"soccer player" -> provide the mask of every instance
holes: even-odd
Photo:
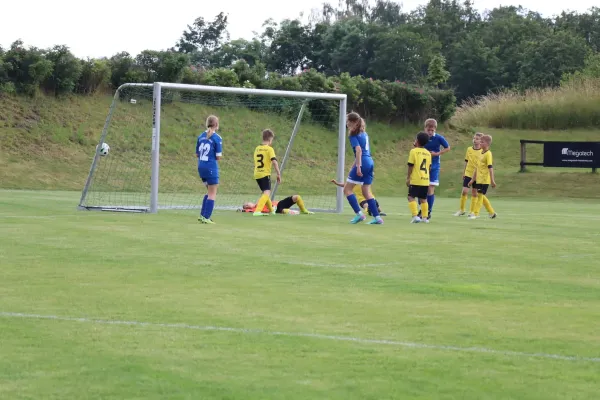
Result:
[[[467,148],[465,156],[465,165],[463,173],[463,184],[460,202],[460,210],[455,213],[454,216],[463,216],[466,211],[465,211],[469,189],[469,183],[472,177],[478,160],[481,153],[480,141],[483,134],[478,132],[473,136],[473,145]],[[473,208],[476,203],[477,191],[475,188],[471,188],[471,206],[469,215],[473,214]]]
[[[271,168],[274,167],[277,173],[277,182],[281,184],[281,174],[272,144],[275,136],[271,130],[265,129],[262,133],[262,143],[254,149],[254,176],[262,193],[256,206],[256,210],[252,215],[259,216],[275,214],[272,203],[270,199],[271,189]],[[261,212],[266,205],[268,213]]]
[[[211,218],[214,207],[219,180],[219,169],[218,162],[222,156],[222,137],[216,132],[219,127],[219,121],[216,116],[210,115],[206,121],[206,130],[198,136],[196,146],[196,156],[198,159],[198,172],[200,177],[207,188],[207,193],[203,199],[199,221],[205,224],[214,224]]]
[[[359,204],[356,196],[353,192],[355,186],[360,184],[363,195],[367,201],[368,207],[374,217],[368,224],[383,224],[383,220],[380,215],[375,201],[370,190],[373,181],[374,167],[374,163],[369,150],[369,135],[365,132],[366,126],[365,122],[357,112],[352,112],[347,115],[347,124],[349,140],[355,156],[355,160],[344,187],[344,191],[349,203],[356,215],[351,221],[352,225],[364,220],[365,216]]]
[[[487,191],[490,185],[494,188],[496,187],[493,165],[492,153],[490,149],[492,138],[490,135],[483,135],[481,138],[481,147],[482,151],[480,155],[472,178],[469,183],[469,186],[474,186],[477,190],[478,193],[474,210],[474,214],[469,215],[468,219],[477,219],[482,205],[484,203],[489,215],[489,217],[493,219],[497,217],[497,216],[486,196]]]
[[[434,119],[427,119],[425,122],[425,131],[429,137],[429,141],[424,148],[431,152],[432,158],[432,164],[430,174],[430,181],[427,198],[428,208],[428,219],[431,218],[435,197],[435,187],[439,186],[440,162],[440,156],[450,150],[450,146],[444,137],[436,132],[437,128],[437,121]]]
[[[276,209],[275,212],[277,214],[282,214],[295,215],[299,213],[295,210],[290,209],[294,204],[298,205],[301,214],[315,214],[306,208],[302,198],[300,195],[293,195],[285,198],[280,201],[273,201],[272,204]],[[241,212],[256,212],[258,203],[255,203],[248,202],[243,204]],[[265,205],[262,212],[268,212],[268,211]]]
[[[418,223],[420,222],[429,223],[429,219],[423,216],[428,214],[428,205],[427,200],[428,192],[428,188],[430,184],[430,172],[432,164],[432,156],[430,152],[424,148],[430,140],[430,136],[425,132],[420,132],[415,143],[415,148],[411,149],[408,159],[408,171],[406,181],[408,188],[408,203],[412,218],[411,223]],[[422,217],[418,216],[417,198],[421,204]]]
[[[354,186],[353,192],[356,196],[360,206],[363,210],[363,214],[365,211],[368,215],[372,215],[368,207],[367,199],[363,196],[362,192],[362,188],[359,186]],[[380,215],[385,216],[387,215],[381,209],[379,203],[375,198],[376,205]],[[330,182],[334,184],[339,187],[344,187],[344,183],[338,182],[333,178]],[[370,194],[374,197],[372,190],[371,189]]]

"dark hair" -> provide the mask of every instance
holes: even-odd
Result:
[[[419,132],[417,135],[417,141],[420,146],[425,146],[429,141],[429,135],[425,132]]]
[[[364,119],[361,118],[359,114],[355,112],[352,112],[347,115],[347,119],[348,121],[356,124],[354,128],[349,130],[348,135],[349,136],[353,136],[357,135],[362,131],[366,130],[366,125]]]
[[[273,132],[269,129],[264,129],[262,133],[262,137],[263,141],[267,141],[274,137],[275,136]]]

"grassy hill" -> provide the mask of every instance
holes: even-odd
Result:
[[[111,96],[81,97],[58,99],[43,96],[33,99],[0,95],[0,188],[25,189],[82,190],[111,100]],[[225,148],[223,164],[223,191],[237,191],[255,186],[251,176],[253,147],[259,142],[260,130],[269,127],[277,133],[276,149],[281,159],[295,120],[271,113],[251,111],[246,108],[228,108],[176,102],[164,105],[162,112],[161,185],[176,191],[198,191],[193,150],[195,139],[206,116],[212,112],[220,116]],[[523,174],[519,172],[519,139],[582,140],[597,140],[599,132],[586,130],[558,131],[529,131],[486,129],[494,138],[493,149],[499,186],[493,196],[529,197],[552,196],[600,198],[600,176],[587,170],[551,170],[538,168]],[[117,106],[106,142],[111,145],[111,164],[106,162],[106,169],[99,178],[138,185],[137,190],[148,190],[150,169],[151,101],[140,98],[136,105],[124,101]],[[337,159],[337,135],[335,129],[328,129],[308,122],[303,122],[284,175],[287,190],[316,193],[332,189],[327,180],[334,178]],[[367,121],[376,163],[375,194],[404,197],[405,158],[420,127],[402,127]],[[457,196],[460,190],[464,151],[471,141],[470,134],[440,129],[454,149],[442,159],[442,184],[438,193],[445,196]],[[528,148],[528,158],[541,157],[541,149]],[[347,149],[347,165],[352,163],[351,151]]]

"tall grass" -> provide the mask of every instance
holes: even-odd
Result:
[[[485,127],[511,129],[532,129],[545,130],[583,128],[600,126],[600,78],[591,79],[574,79],[563,83],[560,87],[552,88],[529,90],[523,93],[508,91],[492,94],[468,101],[460,106],[450,122],[454,126],[465,128]]]

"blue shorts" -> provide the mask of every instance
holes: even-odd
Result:
[[[219,171],[218,169],[206,168],[198,168],[198,172],[200,177],[205,185],[214,185],[219,184]]]
[[[439,182],[440,166],[431,166],[430,173],[430,186],[439,186]]]
[[[355,165],[351,170],[347,178],[347,182],[356,184],[361,185],[370,185],[373,183],[374,175],[374,164],[361,165],[362,178],[357,175],[357,171]]]

